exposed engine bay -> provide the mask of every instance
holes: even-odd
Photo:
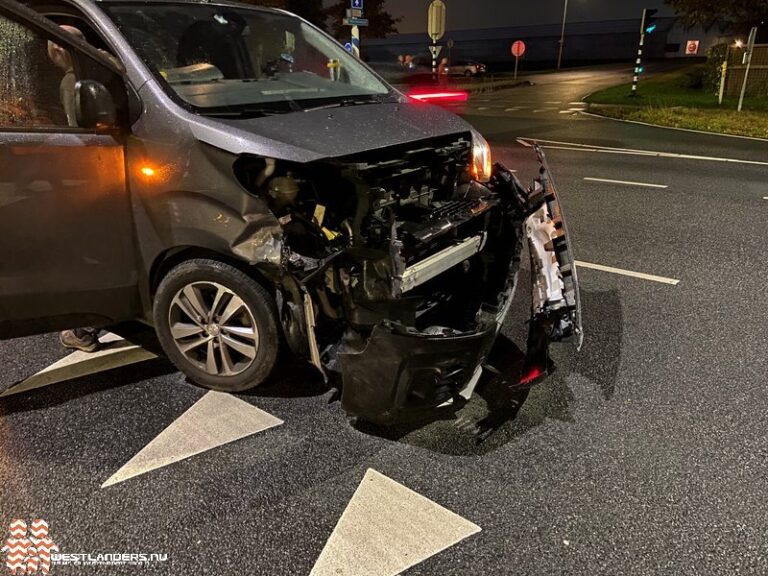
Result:
[[[539,379],[549,370],[548,343],[581,335],[576,275],[556,194],[543,163],[540,178],[527,190],[503,165],[495,165],[486,184],[480,182],[473,160],[473,135],[466,133],[305,165],[242,157],[234,167],[246,188],[264,199],[282,226],[284,251],[278,305],[286,339],[295,353],[311,361],[325,376],[330,371],[340,372],[343,379],[342,405],[351,414],[371,421],[391,422],[404,413],[436,407],[457,396],[471,394],[513,299],[524,239],[529,241],[534,281],[534,306],[524,379]]]

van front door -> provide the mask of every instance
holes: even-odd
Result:
[[[0,0],[0,339],[84,325],[101,325],[134,317],[138,308],[136,261],[130,203],[126,182],[124,146],[115,125],[125,121],[126,88],[116,65],[83,42],[75,29],[58,28],[11,0]],[[86,119],[76,88],[79,81],[97,81],[111,93],[117,122],[95,123]]]

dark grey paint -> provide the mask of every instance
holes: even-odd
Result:
[[[101,323],[151,317],[152,274],[166,256],[185,249],[203,249],[267,269],[280,264],[282,229],[262,200],[248,194],[233,176],[232,165],[240,153],[298,162],[334,157],[472,129],[465,121],[439,108],[411,103],[393,89],[390,97],[400,102],[318,110],[243,121],[211,119],[188,112],[169,97],[96,2],[73,0],[61,4],[78,10],[105,39],[124,66],[125,81],[140,95],[142,111],[135,123],[121,135],[89,136],[115,149],[124,148],[126,160],[124,168],[113,163],[100,168],[124,175],[123,190],[113,189],[109,215],[101,211],[80,229],[93,231],[81,237],[115,255],[114,265],[119,271],[102,266],[60,268],[67,258],[58,259],[29,234],[13,241],[37,247],[35,265],[52,272],[47,279],[58,282],[59,293],[73,287],[58,277],[78,278],[78,283],[100,291],[101,297],[94,300],[92,290],[74,291],[75,303],[40,284],[38,298],[28,291],[36,284],[31,277],[20,278],[18,283],[7,283],[0,295],[0,311],[4,320],[27,321],[44,328],[94,322],[94,313],[88,313],[89,303],[102,302],[95,315]],[[52,219],[47,223],[53,248],[66,252],[62,244],[72,237],[72,222]],[[38,26],[47,27],[13,0],[0,0],[0,7],[28,15]],[[54,173],[67,154],[65,143],[45,164]],[[14,176],[13,187],[25,193],[24,170],[4,170]],[[2,337],[33,331],[27,326],[20,332],[6,323]],[[51,197],[70,208],[71,197],[51,191]],[[158,176],[150,180],[139,172],[146,165],[156,170]],[[0,155],[7,155],[11,141],[4,135],[0,141]],[[52,319],[62,310],[78,311],[58,322]],[[71,245],[72,253],[88,253],[78,240]],[[19,225],[35,217],[28,212],[16,217]],[[61,34],[55,25],[47,23],[52,34]],[[63,138],[63,134],[48,134],[47,139]],[[58,174],[50,173],[47,178],[54,182]]]
[[[282,159],[304,162],[331,157],[338,157],[419,140],[470,130],[468,124],[458,117],[437,107],[422,104],[388,103],[362,105],[246,120],[222,120],[217,128],[229,127],[214,136],[213,132],[204,131],[193,125],[193,129],[199,139],[236,153],[250,151],[251,143],[248,134],[258,134],[260,138],[258,144],[283,151],[277,156]]]

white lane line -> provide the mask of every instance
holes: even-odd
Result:
[[[74,352],[40,371],[2,393],[0,397],[9,396],[78,378],[156,358],[155,355],[108,332],[99,339],[105,347],[96,353]]]
[[[105,488],[153,470],[158,469],[221,446],[283,424],[283,421],[232,395],[219,392],[208,392],[190,408],[164,430],[105,482],[101,487]]]
[[[768,166],[768,161],[741,160],[741,159],[713,157],[645,150],[607,147],[585,144],[546,140],[531,138],[519,138],[518,141],[523,140],[533,143],[537,143],[546,148],[553,149],[588,152],[614,154],[680,159],[738,164],[764,166]]]
[[[767,197],[763,197],[763,200],[768,200],[768,195]]]
[[[516,141],[521,145],[527,148],[531,148],[534,146],[533,145],[526,141],[522,139],[518,138]]]
[[[544,104],[554,105],[558,105],[562,103],[561,101],[545,101]]]
[[[481,106],[476,108],[478,109],[476,110],[481,111],[487,110],[490,108],[486,106]]]
[[[609,273],[636,278],[639,279],[675,286],[679,284],[680,280],[659,276],[636,272],[590,263],[580,261],[576,261],[576,268],[586,268]]]
[[[669,187],[666,185],[655,184],[627,181],[617,180],[598,178],[589,177],[585,177],[584,180],[587,181],[604,183],[624,185],[642,187],[663,189],[667,189]]]
[[[533,110],[533,113],[537,113],[548,112],[558,110],[555,108],[550,108],[552,107],[548,108],[545,108]]]
[[[374,470],[369,469],[349,502],[312,570],[309,576],[395,576],[469,537],[481,531],[480,527]]]

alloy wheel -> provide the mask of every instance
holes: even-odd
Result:
[[[227,287],[214,282],[195,282],[187,285],[177,292],[171,303],[168,318],[171,335],[177,347],[189,362],[210,375],[223,377],[237,375],[248,369],[256,358],[259,346],[259,334],[253,313],[243,299]]]

